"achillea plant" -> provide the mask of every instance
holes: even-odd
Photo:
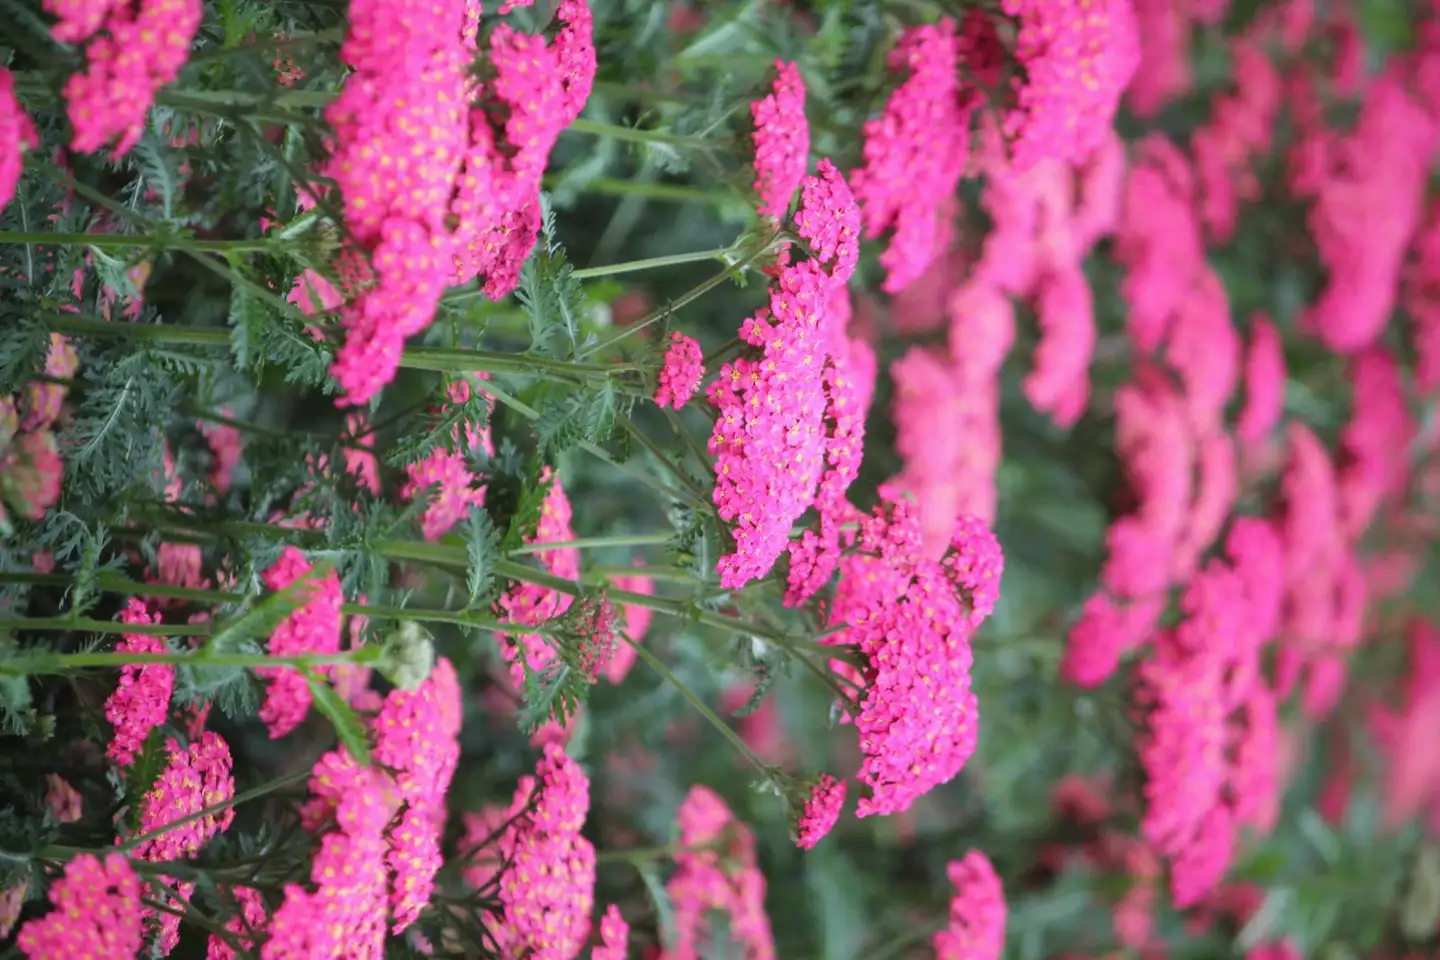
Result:
[[[1430,597],[1440,509],[1433,402],[1440,379],[1439,14],[1434,4],[1195,0],[817,0],[813,2],[362,0],[2,0],[0,91],[0,951],[28,958],[695,960],[1116,957],[1403,958],[1431,955],[1440,932],[1440,638]]]

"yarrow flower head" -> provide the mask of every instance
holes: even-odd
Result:
[[[342,596],[338,575],[332,568],[323,577],[305,584],[299,591],[304,603],[277,626],[266,645],[271,656],[293,656],[305,654],[335,654],[340,650]],[[307,715],[312,697],[309,680],[298,670],[287,667],[256,667],[256,674],[269,682],[259,717],[266,723],[272,738],[282,737],[294,730]],[[284,590],[311,573],[313,568],[298,548],[287,546],[276,561],[263,575],[266,586],[273,590]],[[333,667],[327,665],[316,668],[322,674],[333,673]]]
[[[134,960],[142,947],[141,882],[124,856],[113,852],[102,860],[90,854],[79,854],[66,865],[63,877],[51,886],[49,896],[54,909],[45,916],[28,921],[19,931],[15,942],[21,953],[35,960],[53,960],[65,957],[91,957],[97,960]]]
[[[33,123],[20,105],[14,93],[14,78],[8,69],[0,68],[0,210],[4,209],[12,198],[22,170],[23,154],[26,149],[38,145],[39,139]]]
[[[567,612],[572,604],[571,596],[540,585],[516,582],[495,603],[496,612],[510,622],[529,625],[538,625]],[[558,476],[547,465],[540,474],[540,482],[548,487],[534,535],[527,541],[534,545],[575,540],[570,503]],[[544,638],[533,634],[508,635],[497,633],[495,637],[508,664],[511,680],[516,689],[523,689],[528,671],[541,671],[556,658],[555,648]],[[580,570],[579,549],[572,547],[542,550],[538,554],[542,566],[551,574],[569,580],[578,578]],[[553,733],[552,725],[546,725],[537,735]]]
[[[105,702],[105,716],[114,728],[114,734],[107,748],[107,756],[124,768],[129,766],[143,747],[153,729],[163,723],[167,714],[174,684],[174,667],[166,663],[126,664],[122,667],[118,687]],[[159,636],[151,634],[123,634],[116,652],[164,653],[168,650]],[[119,616],[122,623],[150,625],[159,622],[159,617],[150,613],[142,600],[131,597]]]
[[[703,356],[699,343],[693,338],[675,330],[670,337],[671,342],[665,353],[654,399],[659,406],[681,410],[698,389],[703,373]]]
[[[881,115],[864,123],[863,165],[851,174],[850,186],[861,206],[867,236],[873,239],[890,230],[891,240],[879,259],[887,274],[881,288],[896,294],[920,277],[942,251],[944,231],[935,199],[952,195],[969,158],[971,116],[980,101],[973,91],[961,91],[958,78],[960,50],[954,21],[944,17],[939,23],[907,29],[887,58],[890,69],[906,78],[891,95]]]
[[[749,960],[773,960],[776,956],[773,934],[764,908],[766,881],[757,864],[754,834],[733,813],[721,798],[706,786],[692,786],[677,812],[678,844],[689,852],[676,854],[676,870],[665,888],[675,908],[675,938],[661,960],[696,960],[709,954],[717,914],[724,919],[730,945]]]
[[[234,818],[234,808],[226,806],[221,812],[195,817],[201,810],[230,801],[234,795],[231,752],[225,740],[214,732],[205,732],[193,743],[183,749],[174,738],[167,742],[168,764],[141,800],[138,828],[141,835],[160,831],[137,845],[134,851],[136,859],[155,862],[193,858],[216,834],[226,829]],[[157,945],[162,956],[166,955],[178,944],[180,915],[166,911],[157,911],[147,907],[144,912],[158,921]],[[195,885],[189,881],[167,882],[167,896],[182,903],[189,900]]]
[[[779,220],[783,218],[807,168],[809,149],[809,129],[805,114],[805,85],[798,68],[793,62],[776,61],[776,74],[770,94],[750,106],[753,123],[755,191],[759,198],[757,209],[761,216]]]
[[[311,798],[301,809],[301,823],[314,831],[333,819],[335,828],[324,833],[311,866],[310,879],[313,891],[297,883],[285,886],[284,901],[271,918],[268,937],[261,949],[261,960],[303,960],[323,956],[347,956],[372,960],[383,958],[388,899],[385,829],[394,816],[400,799],[393,780],[376,766],[363,767],[341,747],[322,756],[313,769],[309,786]]]
[[[948,878],[957,891],[950,904],[948,928],[935,934],[933,942],[937,960],[1001,960],[1004,950],[1007,909],[1001,882],[988,858],[981,851],[971,850],[963,859],[950,862],[947,869]]]
[[[237,942],[253,955],[257,936],[265,931],[268,924],[268,917],[264,900],[259,892],[253,888],[236,886],[231,891],[238,909],[226,922],[225,929],[231,939],[212,934],[208,941],[206,960],[234,960],[239,955],[231,942]]]
[[[843,808],[847,791],[847,784],[828,774],[821,774],[812,784],[797,813],[792,831],[797,846],[801,849],[811,849],[832,830]]]
[[[580,834],[589,809],[589,780],[558,743],[547,743],[533,777],[523,777],[505,819],[515,819],[496,841],[495,857],[506,866],[500,878],[498,896],[504,912],[491,931],[508,955],[534,957],[538,960],[565,960],[578,955],[589,937],[595,884],[595,853],[593,845]],[[532,809],[528,816],[519,816],[528,806]]]
[[[64,778],[55,774],[47,774],[46,779],[46,805],[48,815],[58,823],[72,823],[82,818],[82,798],[78,791]]]
[[[886,488],[881,506],[862,525],[860,552],[841,560],[841,577],[831,614],[831,623],[843,627],[829,642],[854,645],[868,661],[859,679],[864,683],[853,704],[863,759],[858,778],[870,791],[859,801],[858,816],[903,812],[921,795],[956,776],[976,747],[977,701],[970,688],[971,636],[991,609],[1002,566],[1000,548],[984,525],[962,519],[948,554],[938,562],[920,554],[921,532],[912,507]]]
[[[134,3],[77,5],[56,3],[52,11],[62,16],[52,32],[57,39],[72,43],[85,42],[86,70],[72,75],[63,90],[74,132],[70,149],[80,153],[91,153],[111,144],[113,157],[123,156],[139,141],[144,129],[146,115],[159,89],[175,80],[189,56],[191,43],[199,27],[203,12],[202,0],[138,0]]]
[[[629,926],[615,904],[610,904],[602,918],[600,928],[601,944],[592,949],[591,960],[627,960],[628,954]]]
[[[231,799],[234,794],[231,753],[225,740],[217,733],[205,731],[197,741],[183,748],[173,739],[167,742],[168,765],[141,801],[139,831],[145,833],[189,817],[203,809]],[[191,857],[200,851],[210,838],[228,827],[235,815],[232,807],[216,813],[211,813],[166,830],[136,846],[134,854],[139,859],[158,861]]]
[[[791,526],[813,502],[823,466],[825,397],[823,378],[832,322],[831,279],[814,259],[784,268],[770,290],[770,305],[743,323],[739,337],[759,351],[759,357],[743,357],[724,366],[708,391],[708,398],[719,413],[708,445],[717,462],[713,499],[721,518],[732,525],[736,551],[721,558],[718,565],[722,585],[735,588],[764,575],[787,546]]]
[[[1119,100],[1139,64],[1140,50],[1133,0],[1003,0],[1003,13],[1020,19],[1015,53],[1027,75],[1017,91],[1017,104],[1005,121],[1006,133],[1012,137],[1013,162],[1018,169],[1027,169],[1046,156],[1074,164],[1087,159],[1111,127]]]
[[[460,752],[458,740],[462,717],[458,677],[449,659],[438,659],[428,679],[414,690],[395,689],[388,694],[374,722],[375,759],[397,773],[396,785],[406,807],[386,835],[390,846],[385,860],[391,871],[391,895],[392,932],[399,933],[412,924],[429,902],[441,861],[440,842],[447,816],[446,794],[459,761]]]
[[[861,226],[860,210],[843,176],[827,157],[819,161],[816,174],[801,181],[801,202],[795,217],[796,232],[806,240],[822,263],[829,264],[834,282],[845,284],[853,274],[858,261]]]

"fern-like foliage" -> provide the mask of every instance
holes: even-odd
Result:
[[[516,295],[527,312],[531,341],[528,353],[554,357],[572,357],[576,352],[585,299],[581,285],[555,233],[554,211],[546,194],[541,194],[542,228],[536,247],[522,269]]]

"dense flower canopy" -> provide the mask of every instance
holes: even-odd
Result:
[[[513,960],[772,958],[1419,960],[1440,943],[1440,614],[1430,596],[1440,524],[1440,3],[1433,0],[823,0],[734,4],[605,0],[3,0],[0,109],[0,949],[28,958],[342,960],[421,956]]]

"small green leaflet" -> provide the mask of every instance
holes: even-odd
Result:
[[[488,598],[494,583],[494,568],[499,548],[499,536],[488,514],[482,508],[472,507],[468,512],[465,531],[468,563],[467,572],[467,582],[470,603],[472,607]]]
[[[371,758],[365,727],[360,717],[332,686],[311,669],[305,669],[303,673],[311,690],[314,705],[332,724],[341,743],[362,766],[369,766]]]
[[[525,666],[524,701],[517,715],[517,721],[523,732],[532,733],[546,722],[552,720],[563,727],[583,701],[589,686],[583,674],[558,657],[538,670],[530,667],[522,652],[521,661]]]

